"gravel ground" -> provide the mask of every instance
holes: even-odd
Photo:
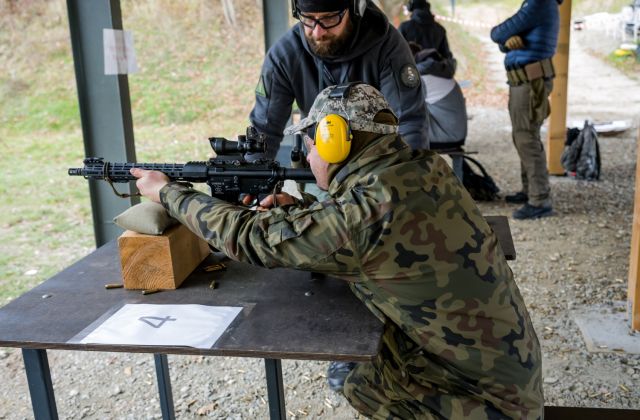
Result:
[[[588,183],[560,177],[551,179],[556,216],[538,221],[510,221],[518,258],[511,265],[531,314],[543,348],[545,394],[548,405],[585,406],[640,409],[640,356],[618,352],[588,353],[573,316],[580,310],[618,311],[617,304],[626,300],[627,276],[632,218],[636,153],[635,142],[640,112],[640,85],[592,57],[574,43],[572,47],[569,95],[569,121],[593,118],[597,121],[625,119],[633,121],[633,128],[619,135],[600,138],[603,165],[601,181]],[[48,351],[60,418],[117,419],[160,418],[153,356],[138,354]],[[168,356],[177,418],[207,417],[230,419],[268,418],[263,361],[254,359],[191,356]],[[506,108],[472,107],[468,110],[471,117],[467,149],[478,151],[477,158],[485,165],[504,193],[519,190],[519,163],[510,139],[510,126]],[[284,360],[283,366],[288,418],[359,418],[340,395],[331,392],[325,384],[326,363]],[[20,350],[0,348],[0,419],[33,418]],[[487,40],[485,48],[493,53],[492,64],[496,69],[496,92],[506,95],[499,55]],[[502,202],[480,203],[484,214],[510,215],[514,208]],[[587,39],[580,34],[575,40]]]

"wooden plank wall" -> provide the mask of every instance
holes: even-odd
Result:
[[[553,60],[556,76],[554,80],[554,86],[550,97],[551,109],[551,114],[549,120],[549,132],[546,151],[547,157],[548,170],[551,175],[564,175],[564,170],[561,164],[561,157],[564,147],[566,136],[567,97],[568,89],[569,47],[570,42],[571,20],[571,5],[572,1],[564,1],[560,8],[560,26],[557,50]]]

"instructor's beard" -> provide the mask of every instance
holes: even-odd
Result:
[[[325,33],[320,39],[315,39],[305,33],[305,37],[312,51],[319,57],[335,57],[344,50],[351,38],[354,31],[354,26],[351,21],[347,21],[344,31],[340,34],[336,35],[329,32]]]

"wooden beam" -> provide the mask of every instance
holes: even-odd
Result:
[[[631,329],[636,330],[640,330],[640,283],[639,279],[640,243],[640,148],[640,127],[638,133],[638,138],[636,143],[637,151],[635,187],[634,206],[634,211],[632,229],[631,248],[629,265],[628,286],[628,294],[627,298]]]
[[[561,164],[561,157],[564,147],[566,136],[567,97],[568,85],[569,50],[570,40],[571,18],[571,0],[566,0],[560,7],[560,25],[557,49],[553,61],[556,74],[554,81],[554,87],[550,98],[551,106],[551,113],[549,121],[548,139],[546,148],[548,167],[549,173],[553,175],[564,175],[564,170]]]

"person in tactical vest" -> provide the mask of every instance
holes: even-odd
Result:
[[[491,38],[506,55],[504,63],[506,69],[509,88],[509,112],[512,124],[512,138],[521,162],[521,171],[522,191],[505,197],[506,202],[525,204],[513,213],[514,219],[533,219],[552,215],[552,202],[546,158],[543,145],[540,138],[540,127],[550,113],[548,97],[552,91],[555,74],[551,60],[556,50],[559,28],[559,13],[558,6],[563,0],[525,0],[517,12],[491,30]]]
[[[413,149],[428,149],[426,112],[420,78],[411,53],[406,43],[381,10],[369,0],[292,0],[292,14],[299,22],[283,35],[267,52],[255,93],[255,105],[250,114],[250,123],[267,136],[267,146],[266,157],[272,159],[276,156],[294,101],[297,105],[303,117],[307,115],[316,97],[325,87],[351,81],[362,81],[379,89],[389,101],[400,122],[400,132]]]
[[[365,416],[379,418],[462,418],[487,419],[506,418],[539,419],[543,413],[540,346],[523,300],[496,237],[476,205],[443,158],[431,150],[413,151],[397,132],[397,118],[380,92],[366,84],[346,84],[323,89],[305,118],[285,132],[306,132],[307,160],[320,188],[328,191],[328,199],[321,202],[304,192],[301,200],[284,193],[276,195],[277,208],[271,195],[260,204],[269,210],[255,211],[217,199],[178,182],[170,182],[161,172],[133,170],[141,194],[163,205],[170,215],[232,259],[264,267],[286,267],[322,273],[347,280],[353,293],[385,324],[380,352],[373,361],[358,363],[347,377],[343,392],[352,406]]]

